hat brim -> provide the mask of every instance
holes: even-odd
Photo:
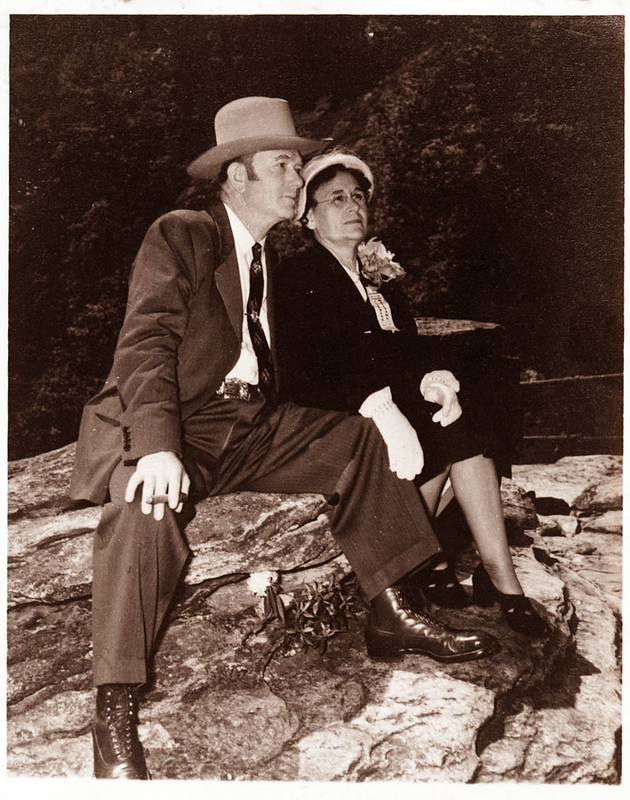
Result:
[[[314,177],[327,168],[338,164],[349,170],[355,170],[359,172],[365,177],[369,184],[368,201],[372,198],[374,187],[374,179],[372,171],[366,163],[356,155],[340,151],[333,151],[317,156],[308,162],[302,171],[302,176],[304,183],[298,195],[295,220],[301,220],[305,211],[308,186]]]
[[[319,140],[293,136],[263,136],[245,138],[215,146],[204,153],[192,162],[187,169],[188,174],[195,180],[209,180],[217,177],[223,164],[241,156],[261,151],[286,149],[295,150],[304,155],[318,151],[330,143],[330,139]]]

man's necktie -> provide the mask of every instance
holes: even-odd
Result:
[[[264,286],[264,277],[261,259],[261,245],[257,242],[252,246],[253,257],[250,267],[250,288],[247,306],[247,316],[249,332],[258,362],[259,374],[259,387],[267,401],[272,405],[276,405],[276,394],[274,370],[270,349],[260,319],[260,312],[263,298]]]

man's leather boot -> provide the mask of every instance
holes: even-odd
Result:
[[[101,778],[146,780],[150,778],[146,765],[142,746],[138,738],[137,721],[137,693],[135,685],[125,684],[107,684],[97,687],[96,714],[92,728],[94,751],[94,778]]]
[[[490,655],[499,649],[499,642],[489,633],[479,630],[460,630],[448,627],[430,617],[425,610],[409,602],[402,587],[394,584],[371,601],[367,628],[365,633],[368,655],[374,660],[401,661],[406,653],[426,655],[438,661],[448,663],[477,659]]]

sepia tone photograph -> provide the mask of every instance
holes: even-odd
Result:
[[[8,77],[8,212],[6,777],[15,794],[23,779],[75,779],[89,791],[113,791],[111,780],[185,781],[223,796],[288,793],[323,798],[344,790],[419,792],[425,783],[451,792],[473,785],[622,787],[622,675],[625,5],[576,2],[553,12],[542,2],[506,15],[480,7],[448,15],[431,6],[275,7],[160,9],[126,3],[13,10],[5,18]],[[75,781],[45,783],[67,797]]]

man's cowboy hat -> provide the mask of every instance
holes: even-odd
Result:
[[[325,154],[316,156],[309,160],[301,172],[304,183],[298,195],[295,219],[300,220],[304,214],[307,200],[307,192],[309,184],[316,175],[333,165],[340,165],[349,170],[354,170],[362,174],[366,179],[369,185],[368,196],[368,203],[372,196],[374,188],[374,178],[371,170],[367,164],[355,154],[342,148],[338,148]]]
[[[231,102],[220,108],[215,117],[215,127],[216,145],[205,152],[189,165],[187,171],[194,180],[207,180],[217,176],[223,164],[244,155],[266,150],[291,149],[306,155],[321,149],[331,140],[317,140],[298,137],[288,102],[279,98],[257,97],[244,97]]]

